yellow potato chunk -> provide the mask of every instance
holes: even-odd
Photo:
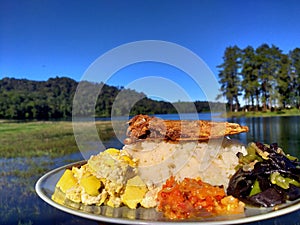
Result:
[[[69,169],[67,169],[62,176],[58,182],[56,186],[56,187],[60,188],[62,192],[67,193],[65,192],[71,188],[72,188],[76,187],[77,183],[77,179],[74,177],[73,172]]]
[[[140,203],[148,190],[145,184],[139,176],[135,176],[127,181],[127,182],[124,194],[121,197],[122,202],[129,207],[129,208],[134,209],[136,208],[138,203]]]
[[[101,181],[99,179],[92,175],[84,177],[80,180],[80,186],[82,186],[87,194],[91,195],[92,196],[97,196],[99,194],[99,190],[101,186]]]

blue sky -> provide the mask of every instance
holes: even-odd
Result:
[[[217,78],[218,71],[216,67],[222,63],[222,57],[226,47],[236,45],[243,48],[249,45],[256,47],[264,43],[277,45],[285,53],[300,46],[300,3],[296,0],[255,0],[249,1],[233,0],[163,1],[155,0],[149,1],[79,0],[75,1],[65,0],[0,0],[0,78],[7,77],[24,78],[34,80],[46,80],[50,77],[61,76],[66,76],[79,81],[93,62],[101,55],[121,45],[131,42],[145,40],[161,40],[178,44],[190,50],[199,56],[208,66]],[[186,77],[183,72],[175,68],[157,63],[147,63],[143,65],[134,65],[117,72],[107,83],[112,85],[129,87],[132,82],[145,76],[161,76],[178,83],[188,94],[191,100],[205,100],[203,95],[195,83]],[[164,89],[170,94],[168,97],[170,101],[184,100],[177,96],[172,97],[172,90]],[[157,94],[158,98],[168,95]],[[141,87],[141,91],[148,92]]]

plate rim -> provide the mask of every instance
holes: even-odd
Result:
[[[240,224],[259,221],[269,219],[291,213],[300,209],[300,199],[298,199],[296,203],[291,205],[288,205],[280,209],[271,211],[257,215],[247,216],[240,218],[229,220],[220,220],[212,221],[214,220],[207,221],[203,220],[195,221],[197,220],[190,221],[186,221],[166,220],[162,221],[154,220],[132,219],[128,218],[110,217],[91,213],[73,209],[55,202],[44,193],[42,185],[48,178],[67,168],[86,162],[86,160],[79,161],[64,165],[49,171],[42,176],[38,179],[35,185],[35,190],[38,196],[44,201],[48,204],[55,208],[67,213],[95,221],[101,222],[105,222],[119,224],[127,224],[138,225],[145,224],[152,225],[159,224],[157,225],[164,224],[182,225],[185,224],[198,224],[217,225]]]

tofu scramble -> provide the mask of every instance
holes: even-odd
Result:
[[[97,205],[99,206],[104,204],[114,208],[124,205],[128,206],[130,208],[136,208],[138,204],[146,208],[153,207],[156,205],[155,196],[151,196],[152,191],[151,187],[147,187],[145,184],[137,174],[136,160],[131,158],[125,151],[110,148],[105,151],[90,157],[86,164],[82,165],[80,168],[76,167],[72,167],[72,169],[66,169],[64,173],[56,185],[56,187],[65,194],[65,198],[77,203],[82,203],[86,205]],[[55,201],[60,202],[61,200],[54,194],[51,198]]]

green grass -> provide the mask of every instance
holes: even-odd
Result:
[[[300,116],[300,110],[295,108],[293,109],[288,109],[277,111],[268,111],[264,112],[260,111],[256,112],[247,112],[243,111],[235,112],[227,112],[226,115],[222,115],[228,118],[231,117],[265,117],[282,116]]]
[[[18,122],[0,121],[0,157],[8,158],[13,157],[27,157],[44,156],[57,157],[79,151],[75,139],[73,131],[72,122]],[[113,131],[110,122],[97,122],[96,125],[98,132],[102,139],[107,139],[113,135]]]

